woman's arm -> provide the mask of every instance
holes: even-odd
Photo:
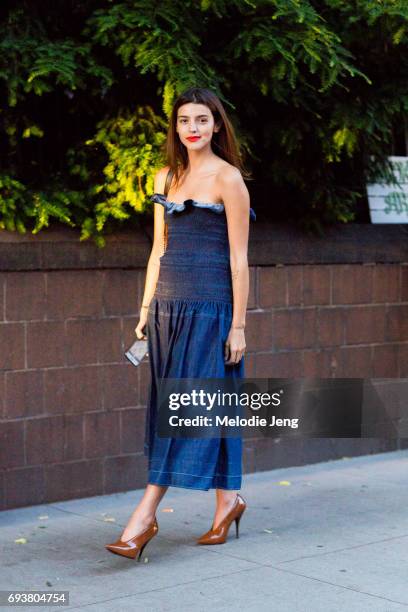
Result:
[[[160,258],[164,252],[164,207],[160,204],[154,202],[154,232],[152,249],[147,266],[146,277],[142,305],[148,305],[154,295],[160,270]],[[165,180],[168,170],[168,166],[158,171],[154,178],[154,193],[163,193]]]
[[[250,200],[249,193],[238,168],[231,167],[223,171],[219,179],[221,193],[227,218],[230,253],[230,261],[233,296],[233,316],[227,349],[230,350],[231,363],[237,363],[241,358],[246,347],[244,331],[249,289],[249,272],[247,254],[248,249]]]

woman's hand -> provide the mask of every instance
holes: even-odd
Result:
[[[139,321],[135,329],[135,332],[138,339],[147,339],[147,337],[143,332],[144,329],[147,321],[148,315],[148,309],[144,307],[142,307],[140,311],[140,316]]]
[[[241,359],[245,352],[246,345],[245,340],[245,332],[243,328],[231,328],[228,335],[225,345],[224,360],[225,364],[229,364],[233,365],[238,363]]]

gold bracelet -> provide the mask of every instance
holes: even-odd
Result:
[[[149,305],[144,305],[142,304],[141,308],[149,308]]]

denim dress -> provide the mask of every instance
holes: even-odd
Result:
[[[161,378],[205,378],[244,377],[244,356],[237,365],[225,365],[224,350],[233,315],[233,298],[226,214],[222,203],[207,203],[189,199],[181,203],[169,202],[164,195],[156,193],[150,197],[150,201],[164,205],[164,220],[168,225],[167,248],[160,260],[160,270],[155,292],[149,306],[146,330],[151,377],[148,399],[145,427],[144,453],[148,458],[148,484],[206,490],[213,488],[240,490],[242,478],[242,437],[227,438],[187,439],[158,437],[156,431],[158,390]],[[256,214],[251,207],[250,218],[256,220]]]

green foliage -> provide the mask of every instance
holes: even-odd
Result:
[[[30,11],[19,7],[9,13],[7,21],[3,22],[0,27],[0,77],[4,82],[7,91],[9,107],[14,107],[29,94],[40,96],[52,91],[57,87],[62,87],[72,91],[78,88],[85,89],[89,87],[89,83],[94,77],[104,83],[105,87],[109,87],[113,83],[112,72],[106,67],[98,64],[92,54],[91,44],[74,40],[67,36],[64,40],[53,40],[48,36],[43,23],[30,15]]]
[[[68,191],[51,190],[47,192],[39,191],[31,191],[23,184],[7,175],[0,175],[0,228],[12,231],[26,232],[25,224],[30,217],[35,219],[35,223],[32,233],[38,233],[43,227],[47,227],[52,217],[64,223],[75,226],[70,217],[70,208],[75,205],[86,209],[79,193]]]
[[[128,110],[118,114],[114,119],[105,119],[98,124],[95,137],[86,141],[84,146],[104,151],[107,162],[103,168],[103,174],[98,181],[93,184],[89,191],[89,197],[94,199],[93,215],[86,218],[82,228],[81,241],[93,235],[98,235],[100,244],[103,244],[103,231],[107,220],[111,217],[119,221],[124,221],[130,217],[129,207],[138,212],[143,212],[146,195],[153,192],[153,170],[159,170],[161,160],[159,151],[164,142],[166,122],[155,115],[151,107],[138,107],[132,112]],[[75,151],[71,151],[71,174],[79,174],[84,180],[90,176],[90,171],[83,169],[87,159],[85,155],[83,163],[75,163]]]
[[[166,83],[166,95],[163,101],[163,110],[169,117],[175,94],[191,86],[212,86],[223,97],[220,90],[223,82],[222,74],[215,69],[202,54],[203,32],[203,23],[208,25],[208,20],[197,7],[197,2],[166,1],[153,3],[142,0],[130,0],[123,2],[116,2],[110,10],[103,9],[97,10],[89,20],[86,32],[96,42],[115,50],[125,66],[135,68],[140,75],[148,73],[155,74],[159,82]],[[197,18],[190,19],[191,14]]]
[[[92,0],[33,4],[19,0],[0,23],[0,126],[4,155],[0,176],[0,229],[37,232],[56,221],[79,229],[81,241],[92,238],[99,247],[105,244],[104,235],[152,211],[146,208],[146,196],[153,192],[153,175],[163,162],[162,150],[168,118],[176,96],[189,86],[209,87],[219,95],[231,116],[255,177],[253,199],[258,218],[287,219],[319,232],[328,223],[353,221],[366,210],[365,182],[389,171],[387,157],[395,148],[396,136],[402,143],[403,125],[408,109],[408,5],[406,0],[296,0],[164,0],[158,3],[144,0]]]

